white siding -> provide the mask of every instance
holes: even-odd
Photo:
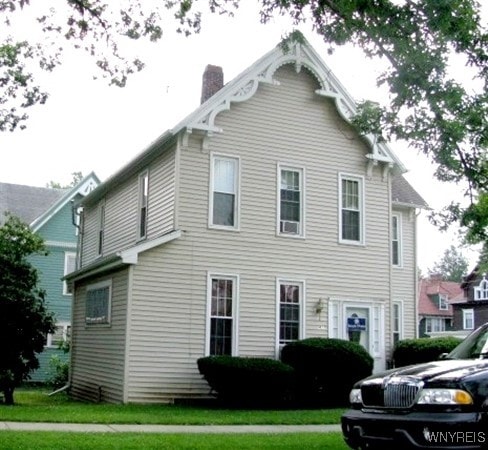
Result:
[[[101,278],[93,279],[77,288],[73,308],[73,321],[71,355],[71,393],[74,397],[94,401],[123,402],[124,372],[124,361],[126,326],[127,292],[127,269]],[[85,325],[85,315],[86,285],[108,280],[112,281],[111,315],[110,325]]]
[[[141,255],[134,271],[128,380],[129,401],[163,401],[175,396],[208,395],[208,387],[198,373],[196,360],[204,354],[206,287],[206,271],[239,275],[239,355],[275,357],[276,327],[276,278],[301,279],[306,283],[306,336],[328,337],[327,307],[319,317],[315,311],[318,300],[333,297],[351,301],[370,301],[387,307],[390,297],[389,184],[379,168],[374,170],[371,177],[366,176],[366,154],[370,151],[352,129],[338,115],[332,101],[316,96],[317,82],[305,69],[297,75],[293,66],[285,66],[275,74],[281,85],[261,85],[252,100],[232,105],[230,111],[219,114],[216,124],[225,131],[210,138],[208,151],[202,150],[200,138],[190,136],[188,147],[181,150],[179,182],[179,227],[186,232],[181,239]],[[240,156],[241,172],[241,191],[240,232],[208,229],[208,209],[210,152]],[[306,239],[276,236],[276,205],[277,167],[278,163],[305,168]],[[338,175],[339,171],[365,177],[366,244],[362,246],[338,244]]]
[[[170,149],[157,158],[148,166],[134,174],[126,180],[116,189],[109,192],[104,199],[105,203],[105,222],[103,256],[109,255],[136,244],[137,240],[139,174],[146,168],[149,172],[148,227],[146,239],[153,239],[174,229],[175,201],[175,149]],[[98,256],[98,229],[99,223],[98,204],[85,208],[84,214],[85,228],[83,243],[83,258],[82,265],[85,266],[94,261]]]
[[[403,301],[404,308],[403,315],[403,338],[416,338],[417,323],[415,307],[417,301],[416,284],[417,273],[416,264],[416,250],[415,246],[416,222],[416,212],[406,209],[393,210],[401,213],[402,225],[402,235],[403,267],[392,267],[392,288],[393,292],[392,297],[392,301]]]

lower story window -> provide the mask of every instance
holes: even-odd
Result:
[[[86,316],[85,321],[87,325],[110,324],[111,308],[111,280],[87,286],[86,299]]]
[[[279,345],[281,347],[287,343],[295,341],[301,338],[303,330],[302,323],[303,284],[302,282],[295,282],[279,280],[278,285],[279,321],[278,327]]]
[[[474,329],[474,310],[472,309],[464,309],[462,310],[463,316],[463,329]]]
[[[393,321],[392,325],[393,339],[393,345],[395,346],[402,338],[402,333],[403,313],[402,302],[393,302]]]
[[[445,331],[446,329],[446,319],[444,318],[426,318],[426,324],[425,331],[428,332],[438,332]]]
[[[235,342],[235,315],[237,296],[237,277],[233,276],[209,276],[209,327],[208,350],[208,355],[230,355],[234,354]]]
[[[60,348],[69,341],[71,330],[71,325],[67,323],[56,323],[56,328],[54,333],[50,333],[47,335],[46,344],[47,347],[56,348]]]

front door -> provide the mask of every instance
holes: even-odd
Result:
[[[369,308],[363,307],[346,307],[346,338],[361,345],[370,353],[370,341],[369,337],[370,325]]]

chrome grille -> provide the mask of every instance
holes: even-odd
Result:
[[[384,390],[384,406],[387,407],[400,408],[404,408],[411,407],[414,403],[417,394],[420,388],[419,384],[409,383],[390,383],[392,384],[387,384]]]
[[[419,391],[423,387],[423,382],[411,376],[393,376],[384,379],[380,382],[364,383],[361,388],[362,397],[364,406],[368,407],[407,408],[411,407],[415,402],[416,397]]]

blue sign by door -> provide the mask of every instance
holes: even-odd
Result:
[[[363,318],[355,317],[351,317],[347,318],[347,328],[348,332],[353,331],[366,331],[366,318]]]

